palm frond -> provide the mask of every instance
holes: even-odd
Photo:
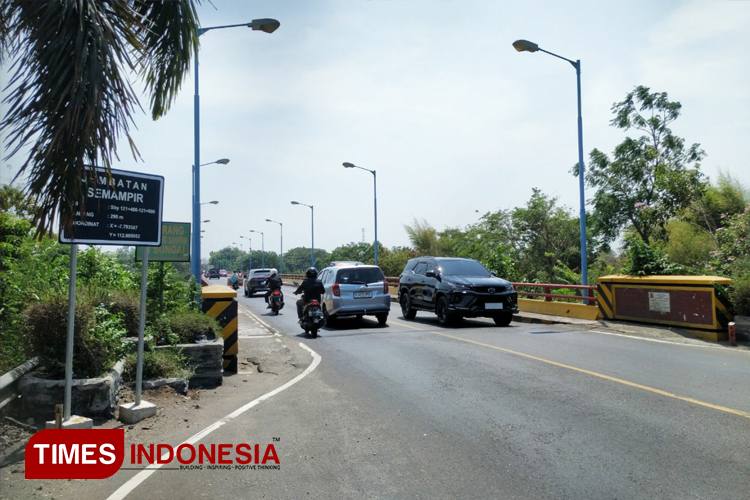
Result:
[[[74,212],[84,207],[83,179],[96,183],[91,165],[102,165],[109,170],[114,159],[118,159],[117,142],[123,136],[127,139],[132,155],[138,160],[139,154],[129,133],[135,111],[140,105],[127,76],[131,72],[145,74],[152,93],[152,115],[156,117],[164,113],[175,96],[189,66],[190,56],[197,42],[197,22],[193,0],[146,2],[142,0],[1,0],[2,52],[12,60],[11,77],[6,88],[9,92],[3,103],[8,107],[3,125],[10,148],[9,158],[28,145],[29,155],[22,165],[19,174],[28,173],[27,193],[36,198],[40,208],[35,222],[38,235],[53,229],[55,214],[59,213],[62,225],[68,226],[73,220]]]

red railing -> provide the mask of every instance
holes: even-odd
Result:
[[[542,283],[511,283],[517,290],[519,296],[530,297],[543,297],[545,301],[553,301],[553,299],[562,299],[579,301],[583,301],[586,305],[595,306],[598,299],[595,294],[596,290],[596,286],[558,284]],[[569,295],[552,293],[552,289],[588,290],[589,296],[577,295]],[[290,281],[295,280],[303,280],[305,275],[288,275],[284,274],[281,279]],[[399,277],[385,277],[390,287],[398,287],[399,281]],[[543,289],[544,292],[527,291],[519,290],[519,288]]]
[[[598,299],[595,295],[596,290],[596,286],[578,285],[552,284],[542,283],[512,283],[517,290],[519,287],[526,288],[542,288],[545,292],[530,292],[518,290],[518,296],[537,297],[544,297],[545,301],[551,301],[555,298],[573,300],[579,300],[584,301],[586,305],[595,306]],[[588,296],[578,295],[553,294],[551,289],[561,289],[584,290],[590,291]]]

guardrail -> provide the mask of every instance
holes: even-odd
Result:
[[[596,306],[598,298],[595,294],[596,290],[596,286],[578,285],[550,284],[545,283],[512,283],[516,289],[521,288],[543,289],[545,292],[537,292],[517,290],[519,296],[536,297],[544,297],[545,301],[550,302],[555,298],[571,300],[577,300],[584,301],[588,306]],[[588,290],[590,292],[588,296],[578,295],[553,294],[552,289]]]
[[[595,286],[542,283],[531,283],[513,282],[512,284],[517,290],[519,296],[530,297],[543,297],[547,302],[551,302],[555,299],[561,299],[581,301],[590,306],[596,306],[598,298],[595,294],[597,289]],[[589,296],[577,295],[569,295],[557,293],[552,293],[553,289],[585,290],[589,291]],[[301,281],[305,279],[305,275],[301,274],[286,274],[282,276],[282,280],[288,280],[292,281],[297,280]],[[399,283],[399,277],[385,277],[390,287],[397,288]],[[540,289],[544,290],[543,292],[518,290],[519,288]]]
[[[2,410],[7,406],[15,401],[18,397],[17,388],[19,379],[24,375],[38,366],[39,362],[39,358],[35,357],[30,359],[6,373],[0,375],[0,410]]]

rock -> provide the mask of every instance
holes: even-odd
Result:
[[[124,365],[123,361],[119,361],[104,377],[85,379],[73,379],[71,413],[79,415],[113,417],[119,400],[119,391]],[[23,411],[27,414],[47,420],[54,418],[54,405],[64,402],[65,380],[61,379],[55,380],[45,379],[37,376],[37,372],[32,372],[23,376],[19,382],[18,391],[21,397]]]

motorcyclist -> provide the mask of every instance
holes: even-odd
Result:
[[[230,279],[230,283],[231,282],[234,289],[236,290],[238,287],[238,277],[236,271],[234,271]]]
[[[325,291],[323,284],[317,280],[318,272],[316,268],[311,267],[306,270],[306,279],[302,282],[294,293],[296,295],[303,293],[304,297],[296,301],[298,317],[301,320],[303,313],[303,309],[306,303],[311,300],[321,300],[322,295]]]
[[[282,285],[282,281],[276,269],[274,267],[270,272],[269,276],[267,279],[267,285],[269,289],[265,296],[265,300],[268,304],[267,308],[270,309],[271,307],[269,300],[270,295],[276,290],[281,290]]]

